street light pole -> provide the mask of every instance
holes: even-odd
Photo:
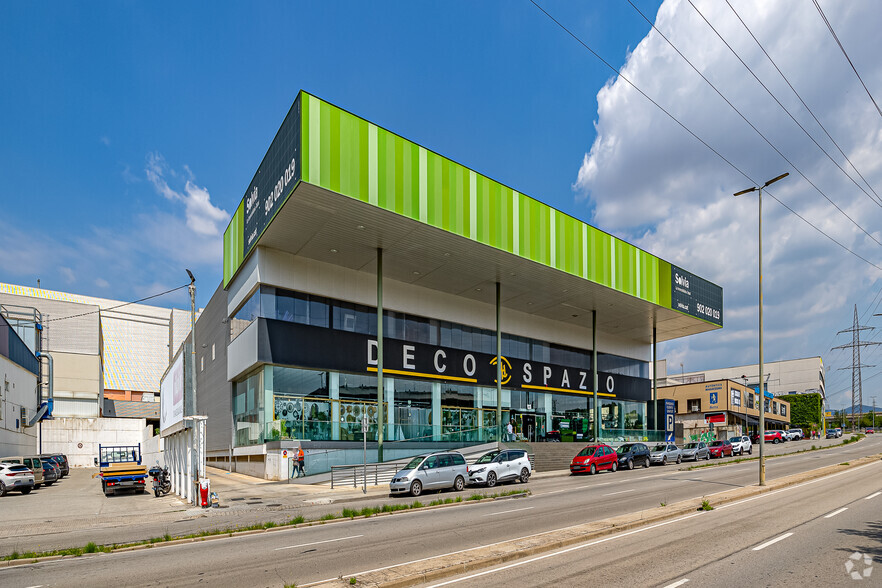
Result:
[[[759,321],[759,387],[760,395],[759,418],[759,460],[760,464],[759,473],[759,486],[765,486],[765,467],[764,444],[765,424],[764,420],[765,405],[763,351],[763,299],[762,276],[762,190],[772,184],[788,176],[790,173],[785,173],[766,182],[760,187],[755,186],[741,191],[734,194],[735,197],[758,190],[758,279]]]

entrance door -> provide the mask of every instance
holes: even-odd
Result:
[[[537,440],[536,425],[536,416],[533,414],[523,414],[518,416],[521,418],[521,423],[520,430],[528,442],[534,442]]]

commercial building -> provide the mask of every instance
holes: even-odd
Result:
[[[825,370],[820,356],[806,358],[764,362],[766,390],[776,397],[792,394],[809,393],[819,393],[825,400]],[[758,392],[759,374],[758,363],[700,371],[686,372],[673,369],[673,373],[669,372],[665,360],[660,360],[659,379],[659,386],[721,380],[727,379],[740,382]]]
[[[678,432],[678,439],[686,441],[729,438],[734,435],[753,434],[758,431],[759,405],[759,394],[753,389],[737,381],[722,379],[710,381],[668,386],[658,388],[658,398],[673,400],[676,423],[682,426],[682,432]],[[766,391],[764,420],[766,430],[787,429],[790,423],[790,403]]]
[[[475,444],[498,439],[510,421],[517,437],[531,441],[585,439],[597,432],[601,439],[644,439],[656,433],[652,377],[653,344],[723,327],[722,288],[468,168],[303,91],[294,102],[224,234],[224,281],[196,325],[196,414],[207,415],[208,459],[221,464],[231,456],[238,471],[276,478],[286,451],[302,443],[319,469],[329,466],[328,449],[345,461],[347,448],[359,447],[366,427],[370,459],[386,459],[448,444]]]
[[[37,387],[39,368],[38,359],[28,347],[22,338],[4,317],[0,314],[0,457],[34,453],[37,447],[36,430],[30,426],[30,421],[39,406],[39,400]]]

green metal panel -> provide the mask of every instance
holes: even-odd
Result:
[[[307,182],[475,241],[500,249],[664,307],[671,308],[671,264],[504,185],[307,93],[301,94],[302,124],[302,181]],[[242,210],[240,205],[224,237],[224,284],[228,283],[243,261],[241,252]]]
[[[234,275],[243,262],[244,214],[244,207],[245,203],[243,198],[234,214],[224,234],[224,264],[223,271],[224,287],[228,284]]]

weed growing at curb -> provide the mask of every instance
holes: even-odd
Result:
[[[714,507],[710,505],[709,501],[707,499],[703,499],[700,507],[699,510],[708,511],[710,511],[714,509]]]
[[[666,502],[661,502],[660,505],[661,507],[665,507],[666,506]]]
[[[349,581],[350,586],[351,585],[355,585],[357,581],[355,577],[351,577]]]

